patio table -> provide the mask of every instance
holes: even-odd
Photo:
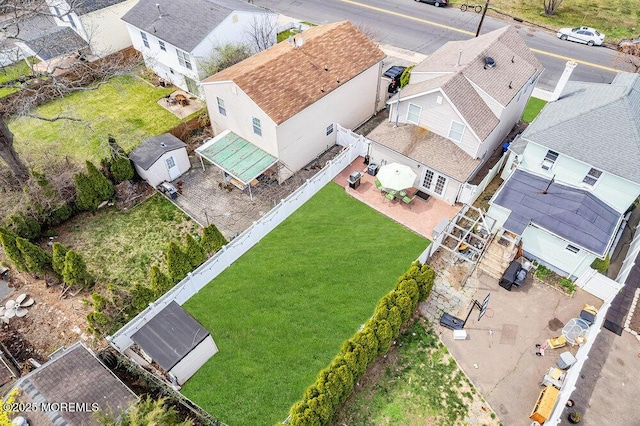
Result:
[[[589,327],[589,324],[584,320],[580,318],[573,318],[564,326],[562,330],[562,334],[567,340],[570,344],[575,345],[577,339],[585,334]]]

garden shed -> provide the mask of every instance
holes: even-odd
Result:
[[[133,163],[138,174],[152,186],[154,187],[165,181],[170,182],[176,179],[191,168],[188,156],[185,143],[176,137],[169,133],[164,134],[152,137],[145,140],[135,149],[130,153],[129,157]]]
[[[131,337],[141,350],[147,361],[154,362],[162,368],[171,380],[173,375],[177,384],[182,385],[203,365],[218,351],[217,347],[209,332],[202,327],[193,317],[174,301],[173,301],[144,325]]]

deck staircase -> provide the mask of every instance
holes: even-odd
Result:
[[[478,265],[478,270],[484,274],[492,277],[498,280],[502,277],[502,275],[516,255],[520,237],[508,231],[501,229],[494,237],[485,251]]]

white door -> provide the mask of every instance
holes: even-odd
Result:
[[[444,196],[444,192],[447,184],[447,178],[444,176],[430,169],[426,169],[425,174],[423,178],[421,188],[440,197]]]
[[[179,167],[178,166],[173,156],[171,156],[167,158],[166,157],[165,162],[169,175],[169,180],[172,181],[178,177],[179,177],[180,173]]]

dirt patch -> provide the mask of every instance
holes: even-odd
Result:
[[[564,323],[557,318],[552,318],[548,323],[548,327],[550,331],[555,331],[559,330],[564,327]]]
[[[79,340],[89,345],[93,344],[93,338],[86,334],[87,323],[86,316],[89,311],[88,307],[82,303],[81,298],[88,295],[80,294],[74,297],[60,298],[61,286],[47,286],[44,280],[35,278],[28,274],[11,271],[9,288],[13,291],[9,296],[1,301],[3,305],[6,301],[24,293],[34,299],[35,303],[28,308],[28,314],[22,318],[14,318],[10,320],[7,330],[11,330],[11,336],[16,339],[28,342],[29,352],[34,359],[43,361],[54,351],[62,346],[68,347]],[[10,347],[12,342],[7,343]],[[20,343],[15,343],[20,347]]]

